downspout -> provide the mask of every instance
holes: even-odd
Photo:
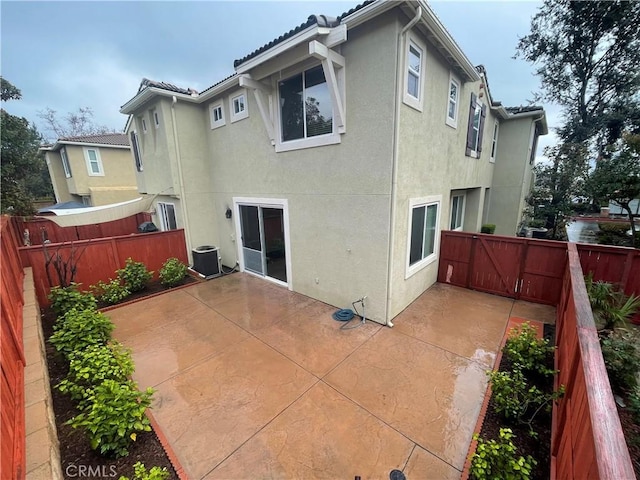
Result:
[[[184,226],[187,248],[194,247],[191,243],[190,228],[188,213],[186,196],[184,188],[184,179],[182,169],[181,158],[179,144],[176,118],[175,111],[175,106],[177,102],[175,94],[172,98],[172,103],[171,108],[173,131],[175,143],[175,149],[177,164],[179,185],[180,193],[181,207],[184,220]]]
[[[386,321],[386,326],[390,327],[394,326],[390,318],[391,304],[391,288],[393,268],[392,269],[395,239],[396,209],[398,172],[400,113],[402,91],[404,84],[403,80],[405,71],[401,68],[404,61],[402,61],[405,48],[406,34],[422,18],[422,6],[417,6],[415,17],[399,32],[397,44],[398,48],[396,60],[396,86],[393,139],[392,175],[390,216],[391,214],[388,260],[387,283],[387,296],[385,317]]]

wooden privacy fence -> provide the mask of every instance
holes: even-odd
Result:
[[[53,243],[57,243],[125,235],[138,232],[138,226],[142,223],[150,220],[150,215],[146,213],[138,213],[138,214],[118,220],[81,226],[61,227],[46,218],[25,219],[24,217],[10,217],[19,238],[20,246],[24,245],[23,239],[25,230],[29,232],[30,245],[41,245],[45,239]]]
[[[3,216],[0,221],[0,312],[0,367],[1,371],[0,388],[0,469],[3,478],[20,479],[25,476],[25,421],[24,398],[24,374],[25,360],[23,346],[23,307],[24,303],[23,288],[24,273],[20,262],[16,246],[17,240],[8,216]]]
[[[66,261],[73,254],[77,260],[77,271],[74,282],[81,283],[86,290],[93,284],[115,277],[115,271],[124,267],[126,259],[130,257],[139,262],[143,262],[149,270],[153,270],[156,277],[163,263],[170,257],[175,257],[185,263],[189,262],[183,229],[161,232],[147,233],[62,243],[47,244],[46,248],[50,254],[58,253]],[[53,285],[50,285],[45,265],[44,246],[19,247],[22,266],[32,266],[36,293],[40,305],[45,306],[49,304],[47,297],[51,287],[57,285],[57,278],[52,265],[49,269]]]
[[[565,385],[565,396],[554,404],[552,427],[552,467],[551,478],[565,479],[586,478],[619,480],[636,478],[621,426],[602,355],[599,340],[583,278],[583,271],[580,264],[582,259],[575,244],[568,244],[568,263],[565,271],[561,298],[557,308],[555,365],[559,372],[555,379],[555,386]]]

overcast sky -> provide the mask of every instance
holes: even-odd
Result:
[[[233,62],[305,21],[310,14],[319,13],[336,16],[355,6],[357,2],[330,1],[280,2],[209,1],[205,2],[18,2],[2,0],[0,4],[2,76],[22,90],[23,100],[7,102],[3,106],[8,112],[28,118],[43,130],[37,112],[49,107],[63,115],[82,106],[93,108],[96,123],[117,129],[124,128],[126,117],[119,113],[120,106],[134,96],[143,77],[202,90],[233,73]],[[493,97],[507,106],[526,105],[540,85],[530,65],[522,60],[513,59],[518,38],[528,33],[531,19],[541,2],[440,1],[431,2],[432,7],[473,64],[485,64]],[[549,127],[554,127],[558,119],[556,107],[546,105]],[[552,134],[540,140],[539,156],[543,147],[554,142]]]

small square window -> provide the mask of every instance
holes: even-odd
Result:
[[[221,102],[215,104],[210,107],[210,114],[211,130],[225,125],[225,121],[223,107]]]
[[[245,93],[241,93],[231,97],[231,123],[248,117],[248,113]]]

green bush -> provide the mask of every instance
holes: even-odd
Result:
[[[600,244],[619,246],[629,246],[630,242],[630,237],[625,233],[630,229],[630,225],[626,223],[598,223],[599,231],[596,232],[597,242]]]
[[[511,330],[502,351],[505,355],[513,364],[518,366],[526,372],[537,372],[546,375],[554,375],[554,370],[545,367],[553,357],[555,347],[549,345],[549,341],[541,338],[537,338],[537,331],[528,321],[520,326],[515,327]]]
[[[640,387],[637,386],[630,394],[628,398],[628,407],[632,414],[634,418],[636,423],[640,424]]]
[[[601,337],[600,341],[604,360],[612,389],[618,392],[630,391],[634,389],[638,386],[638,381],[637,376],[640,369],[640,336],[635,329],[618,329],[611,332],[608,335]]]
[[[123,283],[128,290],[132,293],[143,290],[147,285],[153,276],[153,271],[148,271],[143,262],[135,262],[130,256],[126,261],[125,267],[116,271],[118,277]]]
[[[522,456],[517,456],[516,447],[512,440],[514,436],[510,428],[500,429],[498,440],[491,440],[487,441],[481,438],[476,433],[473,438],[477,440],[477,446],[476,451],[471,460],[470,473],[471,478],[478,480],[498,479],[509,480],[525,480],[531,478],[532,469],[538,463],[535,459],[529,455],[526,458]]]
[[[139,391],[134,381],[128,381],[123,383],[112,380],[106,380],[94,388],[87,398],[87,402],[81,413],[66,422],[74,428],[83,427],[89,436],[92,449],[97,450],[102,454],[111,455],[118,457],[128,455],[128,448],[131,441],[136,441],[137,433],[151,430],[150,423],[144,412],[150,405],[154,389],[150,388],[143,392]]]
[[[102,302],[112,305],[120,302],[127,298],[131,293],[126,286],[122,284],[120,279],[110,279],[108,283],[100,281],[95,285],[91,285],[91,289],[97,299]]]
[[[131,479],[125,476],[121,476],[118,480],[164,480],[169,477],[169,473],[165,467],[161,468],[157,466],[152,467],[150,470],[147,470],[143,463],[139,462],[134,463],[134,475]]]
[[[492,234],[494,234],[496,227],[496,225],[494,224],[483,224],[481,227],[481,233]]]
[[[159,273],[160,280],[163,285],[171,287],[175,286],[181,283],[184,278],[187,274],[187,266],[178,259],[174,257],[168,259],[163,265]]]
[[[110,319],[96,310],[80,310],[72,309],[63,316],[58,318],[54,327],[55,331],[49,340],[57,351],[61,352],[68,358],[72,352],[83,350],[92,345],[105,345],[109,340],[114,326]]]
[[[113,342],[106,345],[90,345],[85,349],[69,353],[69,371],[65,379],[56,386],[61,392],[68,393],[72,399],[79,401],[81,406],[93,392],[93,388],[107,379],[123,383],[134,373],[134,367],[130,350],[126,349],[118,342]]]
[[[593,281],[593,276],[591,272],[585,278],[585,283],[596,325],[599,329],[610,330],[620,326],[626,326],[628,322],[638,310],[640,307],[640,298],[634,295],[628,296],[613,284],[608,282],[600,281]]]
[[[544,228],[546,225],[546,220],[542,219],[534,219],[528,222],[528,226],[532,228]]]
[[[70,310],[74,308],[78,310],[93,309],[97,309],[97,303],[95,298],[90,292],[80,292],[80,284],[73,283],[67,287],[56,286],[51,289],[48,297],[51,302],[51,308],[57,316],[62,316]]]

